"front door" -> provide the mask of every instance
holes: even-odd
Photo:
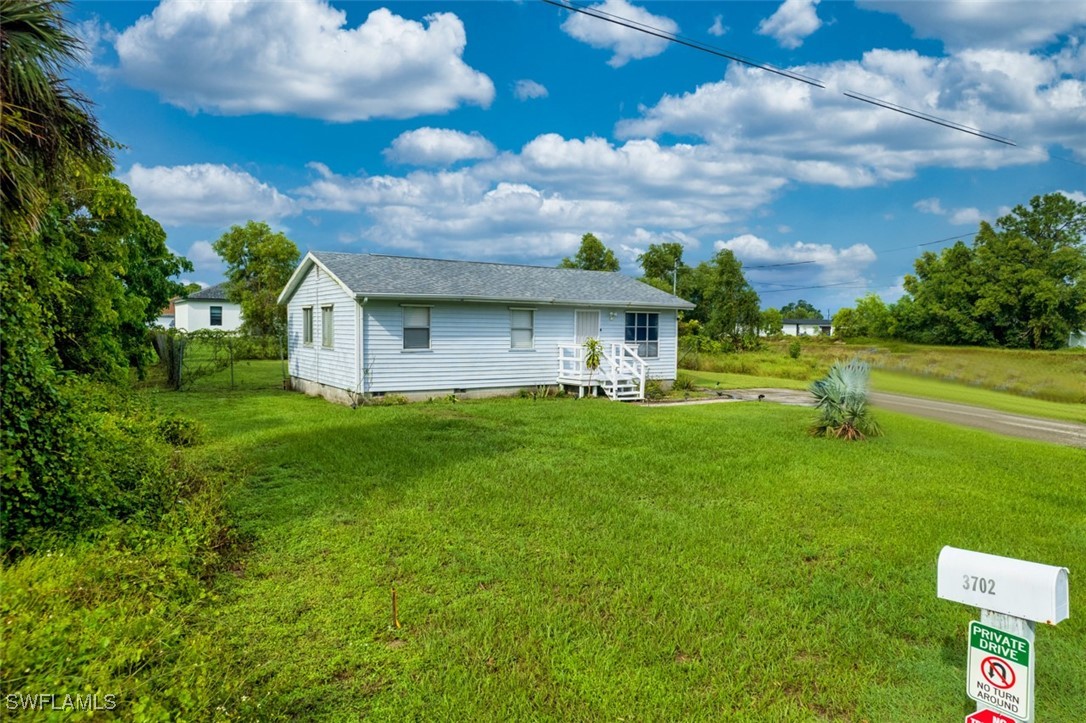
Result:
[[[578,345],[582,345],[587,338],[599,338],[600,334],[600,313],[598,310],[594,311],[585,311],[577,310],[575,313],[575,341]]]

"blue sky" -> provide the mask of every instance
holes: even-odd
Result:
[[[748,276],[767,308],[803,298],[830,313],[870,290],[894,300],[914,258],[936,240],[965,234],[1036,194],[1061,191],[1086,199],[1086,3],[1062,1],[662,2],[604,1],[595,8],[822,81],[817,88],[532,0],[521,2],[200,2],[165,0],[161,3],[78,2],[68,11],[88,49],[88,67],[74,81],[95,103],[105,129],[126,147],[117,154],[117,175],[129,184],[144,210],[164,224],[171,247],[196,263],[191,280],[214,284],[224,272],[209,245],[232,224],[261,219],[286,232],[302,250],[343,250],[551,265],[576,250],[581,234],[591,230],[619,254],[624,272],[638,274],[636,256],[652,242],[680,241],[688,264],[730,247],[749,268]],[[857,92],[1012,139],[1018,147],[1002,145],[847,98],[843,91]]]

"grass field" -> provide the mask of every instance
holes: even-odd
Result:
[[[215,584],[215,599],[192,627],[191,636],[214,641],[204,672],[222,715],[267,719],[636,719],[892,721],[904,710],[915,720],[960,720],[973,706],[964,693],[967,623],[977,612],[935,597],[935,557],[945,543],[1086,570],[1086,470],[1081,452],[880,413],[886,437],[850,445],[806,436],[810,410],[750,403],[650,409],[595,400],[501,400],[350,409],[290,393],[213,391],[157,394],[158,406],[202,419],[209,442],[190,451],[194,462],[236,459],[246,475],[233,506],[252,549]],[[1080,721],[1086,696],[1086,623],[1076,616],[1056,627],[1037,632],[1037,718],[1048,721]],[[398,590],[400,628],[392,626],[391,587]],[[1084,587],[1072,584],[1072,611],[1086,603]]]
[[[787,352],[788,342],[770,342],[761,350],[736,354],[687,356],[682,364],[697,383],[708,387],[733,388],[765,387],[804,388],[812,381],[822,376],[835,360],[861,356],[873,366],[872,385],[875,390],[977,405],[1014,413],[1074,421],[1086,422],[1086,351],[1066,350],[1057,352],[949,347],[927,347],[900,343],[844,344],[817,339],[805,340],[799,358],[792,359]]]

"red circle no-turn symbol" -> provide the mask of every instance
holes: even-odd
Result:
[[[994,656],[990,656],[983,659],[981,663],[981,671],[982,675],[989,683],[998,688],[1003,689],[1008,689],[1014,686],[1016,679],[1016,675],[1011,664],[1007,661],[999,657]]]

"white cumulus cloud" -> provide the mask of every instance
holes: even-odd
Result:
[[[142,210],[165,225],[198,225],[223,226],[243,222],[250,219],[269,221],[277,220],[296,213],[297,207],[293,200],[273,187],[260,181],[245,171],[219,164],[201,164],[146,167],[137,163],[120,176],[138,200]]]
[[[168,102],[193,112],[204,111],[228,115],[263,113],[292,115],[344,122],[378,118],[405,118],[449,111],[467,103],[488,106],[495,95],[491,78],[464,63],[462,56],[467,40],[463,23],[452,13],[436,13],[426,17],[425,24],[403,18],[383,8],[372,11],[364,23],[354,28],[346,27],[346,13],[330,6],[325,0],[296,0],[289,2],[163,0],[153,12],[122,32],[116,40],[120,76],[131,85],[155,91]]]
[[[708,30],[708,33],[716,37],[721,37],[726,34],[729,28],[723,24],[723,16],[718,14],[714,17],[714,21]]]
[[[209,270],[218,270],[222,265],[222,259],[214,250],[211,243],[205,240],[201,240],[193,243],[185,255],[194,265],[196,269],[204,271]]]
[[[533,80],[527,79],[516,80],[513,90],[514,96],[519,100],[527,100],[531,99],[544,98],[549,95],[547,88],[541,84]]]
[[[714,249],[730,249],[747,267],[762,266],[771,268],[749,269],[746,274],[758,291],[778,287],[795,287],[825,285],[862,286],[867,283],[862,273],[877,259],[875,252],[866,244],[855,244],[841,249],[832,245],[797,241],[792,244],[774,245],[765,239],[748,233],[714,243]]]
[[[659,137],[666,134],[699,137],[716,148],[765,157],[778,171],[794,181],[856,187],[910,178],[922,167],[995,168],[1046,161],[1045,145],[1063,145],[1083,159],[1086,153],[1086,67],[1075,76],[1060,70],[1060,58],[1001,51],[967,51],[947,57],[927,57],[915,51],[871,50],[860,59],[796,67],[796,71],[821,79],[828,87],[820,89],[753,69],[731,66],[723,80],[702,85],[682,95],[665,95],[654,105],[641,109],[641,117],[619,122],[615,131],[619,138]],[[887,101],[1019,141],[1019,148],[1011,148],[851,99],[842,92],[855,89]]]
[[[911,26],[919,36],[940,39],[953,49],[969,47],[983,47],[1024,50],[1040,47],[1056,40],[1059,36],[1081,31],[1086,24],[1086,3],[1063,0],[1031,0],[1027,2],[1010,2],[1006,0],[941,0],[930,2],[871,0],[860,0],[859,5],[865,9],[895,14]]]
[[[819,29],[822,24],[815,9],[820,0],[785,0],[773,14],[760,23],[757,30],[759,34],[771,36],[783,47],[791,49],[798,48],[806,38]]]
[[[623,66],[631,60],[647,58],[661,54],[668,46],[667,40],[580,13],[571,13],[561,27],[570,36],[593,47],[612,51],[613,55],[608,64],[616,68]],[[669,17],[655,15],[640,7],[623,0],[606,0],[600,4],[589,6],[594,10],[613,15],[672,34],[679,32],[679,25]]]
[[[951,224],[958,225],[968,225],[977,226],[983,217],[980,210],[974,207],[967,207],[953,210],[950,214],[948,219]]]
[[[479,133],[465,133],[455,130],[424,127],[403,133],[394,140],[389,148],[384,151],[385,157],[392,161],[416,165],[443,166],[464,160],[489,158],[497,154],[494,145]]]
[[[946,211],[942,206],[940,199],[935,197],[918,200],[914,205],[915,209],[921,212],[936,215],[945,215]]]

